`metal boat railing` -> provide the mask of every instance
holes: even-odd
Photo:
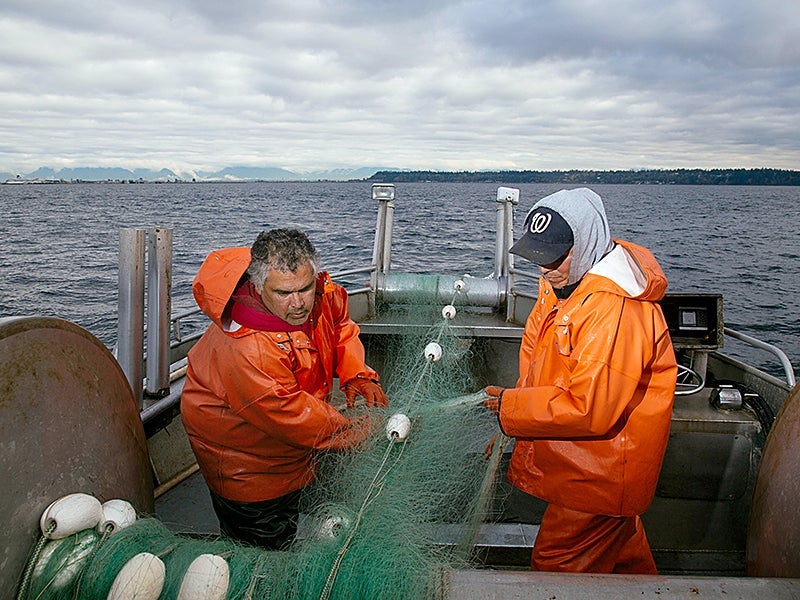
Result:
[[[725,336],[738,340],[754,348],[766,351],[776,357],[784,371],[784,378],[790,387],[794,387],[796,380],[795,372],[788,355],[775,345],[763,341],[729,327],[724,327]],[[199,308],[194,308],[175,315],[171,318],[170,327],[172,334],[172,348],[176,347],[182,343],[197,339],[203,333],[195,331],[190,335],[185,337],[183,331],[182,322],[202,314]],[[355,274],[372,273],[374,268],[366,267],[331,273],[331,277],[336,280]],[[535,300],[535,296],[522,290],[512,288],[509,292],[510,296]],[[517,269],[513,269],[509,272],[514,275],[535,279],[538,275]],[[348,288],[348,294],[353,295],[371,292],[369,287]]]
[[[725,326],[724,331],[725,335],[743,342],[751,346],[765,351],[777,357],[784,371],[784,376],[790,388],[794,387],[796,383],[795,374],[791,363],[787,355],[781,349],[776,346],[730,328]]]
[[[197,336],[197,332],[192,332],[188,338],[183,336],[183,322],[192,317],[202,314],[199,307],[195,307],[195,308],[184,311],[176,315],[173,315],[170,322],[173,343],[180,343]]]

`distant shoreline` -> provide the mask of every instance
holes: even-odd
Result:
[[[607,171],[591,170],[543,171],[526,170],[510,171],[483,171],[381,170],[366,178],[338,179],[314,179],[265,177],[214,179],[184,179],[175,175],[151,179],[139,178],[70,179],[25,177],[10,178],[0,183],[4,185],[102,184],[162,184],[207,183],[211,184],[263,182],[272,183],[355,182],[392,183],[431,182],[517,184],[524,183],[585,185],[604,184],[661,185],[800,186],[800,170],[760,169],[689,169],[617,170]]]
[[[626,170],[606,171],[584,170],[554,171],[482,171],[474,172],[404,171],[379,171],[369,178],[370,181],[390,183],[403,182],[490,182],[513,184],[517,183],[596,184],[702,185],[751,185],[774,186],[800,186],[800,171],[769,169],[675,169],[673,170]]]

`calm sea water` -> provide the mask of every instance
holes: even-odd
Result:
[[[118,246],[119,228],[173,227],[173,313],[194,307],[190,282],[206,253],[216,248],[238,245],[249,246],[260,231],[275,227],[297,227],[307,231],[323,257],[324,266],[332,272],[370,264],[377,208],[367,182],[321,182],[305,183],[0,185],[0,316],[19,315],[55,316],[75,322],[112,347],[116,336]],[[724,299],[726,325],[776,345],[788,354],[797,371],[800,362],[800,245],[797,213],[800,208],[800,188],[778,187],[596,185],[592,187],[603,198],[614,235],[648,246],[660,261],[670,281],[670,292],[720,292]],[[489,275],[493,269],[496,184],[408,183],[397,186],[392,268],[404,272]],[[540,197],[566,186],[529,184],[519,186],[522,198],[515,215],[517,234],[528,208]],[[731,341],[725,350],[777,374],[782,373],[771,356]]]

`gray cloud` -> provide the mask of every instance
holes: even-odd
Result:
[[[674,167],[756,167],[799,168],[800,150],[800,5],[772,0],[616,1],[568,0],[537,2],[502,0],[423,2],[296,0],[290,3],[255,0],[150,1],[112,0],[102,4],[7,0],[0,10],[0,169],[23,172],[41,166],[107,166],[210,169],[233,165],[279,166],[298,170],[368,165],[442,169],[534,169]]]

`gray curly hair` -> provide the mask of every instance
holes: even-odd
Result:
[[[259,234],[251,248],[251,261],[247,271],[251,280],[258,290],[262,289],[270,270],[277,270],[283,272],[294,272],[307,261],[311,263],[314,275],[318,274],[320,267],[320,261],[316,250],[306,234],[296,229],[273,229]]]

